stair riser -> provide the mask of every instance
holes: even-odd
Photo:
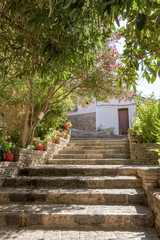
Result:
[[[111,158],[130,158],[130,155],[128,154],[63,154],[65,155],[60,154],[58,155],[54,155],[53,159],[54,158],[59,159],[96,159],[94,158],[98,159]]]
[[[119,228],[125,229],[139,227],[139,226],[144,227],[153,227],[154,223],[153,217],[150,215],[135,214],[127,215],[118,215],[120,214],[114,215],[110,214],[104,215],[95,214],[91,215],[87,214],[83,215],[68,215],[64,213],[61,214],[61,209],[59,209],[59,214],[35,213],[29,212],[31,213],[0,213],[0,226],[7,226],[5,225],[12,226],[24,227],[27,226],[41,226],[59,228],[57,229],[65,228],[72,229],[77,228],[81,229],[82,228],[91,228],[95,227],[108,229]]]
[[[110,149],[106,150],[105,149],[103,150],[62,150],[58,153],[61,154],[117,154],[122,153],[127,154],[131,153],[129,151],[129,149],[113,149],[115,150]]]
[[[118,176],[116,175],[125,176],[133,176],[137,175],[137,170],[135,169],[123,169],[125,168],[115,169],[112,168],[108,169],[104,169],[102,166],[102,169],[92,169],[94,168],[83,169],[81,168],[77,169],[70,168],[72,169],[54,169],[50,168],[44,169],[22,169],[20,173],[20,175],[25,176]]]
[[[105,204],[109,205],[120,204],[122,205],[133,204],[145,205],[146,201],[145,195],[143,193],[141,194],[130,194],[132,195],[126,194],[79,194],[75,193],[69,194],[62,193],[64,194],[40,193],[1,193],[0,200],[0,204],[5,203],[3,204],[10,203],[19,203],[40,204],[44,204],[42,203],[49,204],[86,204],[84,205],[92,204],[96,205],[101,204]]]
[[[78,179],[48,179],[50,180],[44,179],[31,179],[33,180],[27,179],[29,180],[21,179],[5,179],[4,182],[4,186],[7,187],[31,187],[37,188],[39,187],[56,189],[59,188],[64,188],[68,189],[77,188],[77,189],[82,188],[90,188],[94,189],[98,188],[102,189],[109,188],[107,189],[120,188],[140,188],[141,186],[141,180],[139,179],[131,179],[123,180],[119,179],[103,180],[96,179],[98,180],[83,180],[76,178]]]
[[[85,141],[87,142],[76,141],[78,142],[70,142],[67,146],[87,147],[95,147],[93,146],[97,147],[95,146],[100,147],[108,147],[108,148],[112,147],[116,148],[117,147],[129,147],[128,141],[127,144],[125,141],[124,143],[120,142],[112,142],[108,143],[104,142],[94,142],[96,141],[91,142]]]
[[[48,160],[48,164],[61,164],[59,165],[63,164],[76,165],[97,165],[95,164],[102,165],[129,165],[131,164],[131,160],[127,159],[129,160],[115,160],[117,159],[111,160],[107,160],[103,159],[97,160],[78,159],[80,160],[76,159],[78,160],[71,159],[65,160],[67,159],[51,159],[53,160]]]
[[[96,151],[101,150],[99,151],[104,150],[124,150],[128,149],[129,145],[125,146],[119,146],[121,145],[115,146],[111,145],[111,146],[106,145],[98,146],[97,145],[91,146],[85,146],[87,145],[83,146],[73,146],[67,145],[67,147],[64,147],[64,150],[98,150]]]

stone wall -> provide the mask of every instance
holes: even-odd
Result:
[[[44,151],[33,150],[23,149],[25,148],[16,149],[15,154],[14,161],[15,161],[19,163],[19,167],[30,166],[34,166],[46,164],[48,160],[53,158],[54,154],[58,154],[58,152],[64,148],[68,143],[70,139],[70,134],[69,136],[67,133],[66,138],[59,138],[58,142],[56,143],[48,142],[44,143]]]
[[[155,143],[134,143],[131,141],[131,137],[129,135],[130,149],[130,157],[133,165],[158,165],[158,153],[151,150],[153,149],[160,148],[160,145]]]
[[[147,199],[149,207],[152,209],[155,219],[155,225],[158,232],[160,235],[160,185],[158,184],[158,180],[160,180],[160,167],[156,167],[156,166],[154,167],[146,167],[138,169],[137,170],[138,176],[141,177],[142,181],[142,185],[145,192],[147,196]]]
[[[17,175],[18,171],[18,168],[19,164],[15,162],[0,162],[0,185],[1,185],[3,177],[11,177]]]
[[[44,151],[33,150],[23,149],[25,148],[16,149],[14,157],[14,162],[0,162],[0,184],[1,186],[4,177],[10,177],[14,176],[18,174],[19,168],[24,167],[41,165],[46,164],[48,159],[52,159],[54,155],[55,154],[59,154],[57,153],[61,150],[69,143],[70,139],[70,131],[69,129],[69,134],[66,135],[64,139],[62,138],[61,138],[56,142],[58,143],[46,142],[44,145]]]
[[[72,125],[73,128],[81,130],[90,131],[94,131],[95,133],[96,129],[96,113],[87,113],[89,114],[84,114],[69,116],[68,120],[71,121]]]
[[[4,108],[0,107],[0,113],[3,113],[4,115],[4,117],[1,117],[2,121],[2,124],[0,121],[0,127],[2,126],[7,130],[9,134],[13,131],[19,129],[23,129],[24,122],[24,118],[25,110],[22,106],[18,105],[20,106],[13,106],[11,107],[7,106]]]

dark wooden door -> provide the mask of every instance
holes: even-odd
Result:
[[[129,127],[129,123],[128,112],[128,108],[124,108],[126,109],[120,109],[118,110],[119,120],[119,129],[123,131],[127,131]]]

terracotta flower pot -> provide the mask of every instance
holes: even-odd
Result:
[[[13,162],[14,156],[14,154],[5,154],[6,160],[8,162]]]
[[[44,147],[43,149],[43,145],[38,145],[37,149],[40,151],[43,151]]]
[[[34,145],[35,147],[37,143],[34,139],[32,142],[33,147]]]

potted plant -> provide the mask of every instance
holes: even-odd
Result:
[[[55,143],[58,138],[59,134],[60,134],[58,130],[53,130],[51,131],[47,134],[45,136],[46,141],[52,141],[50,142]],[[66,130],[65,130],[66,132],[68,131]]]
[[[72,126],[71,121],[70,123],[69,121],[65,123],[64,126],[65,129],[68,129]]]
[[[126,131],[124,129],[122,132],[122,135],[126,135]]]
[[[12,162],[14,158],[14,152],[13,154],[15,147],[15,145],[7,138],[9,137],[3,137],[1,140],[1,146],[3,147],[5,154],[6,161]]]
[[[122,131],[123,133],[122,129],[119,129],[119,135],[122,135]]]
[[[41,137],[36,137],[38,138],[34,138],[33,141],[36,141],[37,149],[37,150],[42,151],[44,150],[43,143],[47,141],[46,138],[42,139],[39,138]]]
[[[65,132],[61,132],[61,133],[60,137],[63,138],[65,137],[66,133]]]
[[[110,134],[113,135],[114,133],[114,131],[115,127],[111,127],[109,128],[110,130]]]
[[[100,125],[97,130],[98,133],[100,133],[104,130],[103,129],[102,125]]]

